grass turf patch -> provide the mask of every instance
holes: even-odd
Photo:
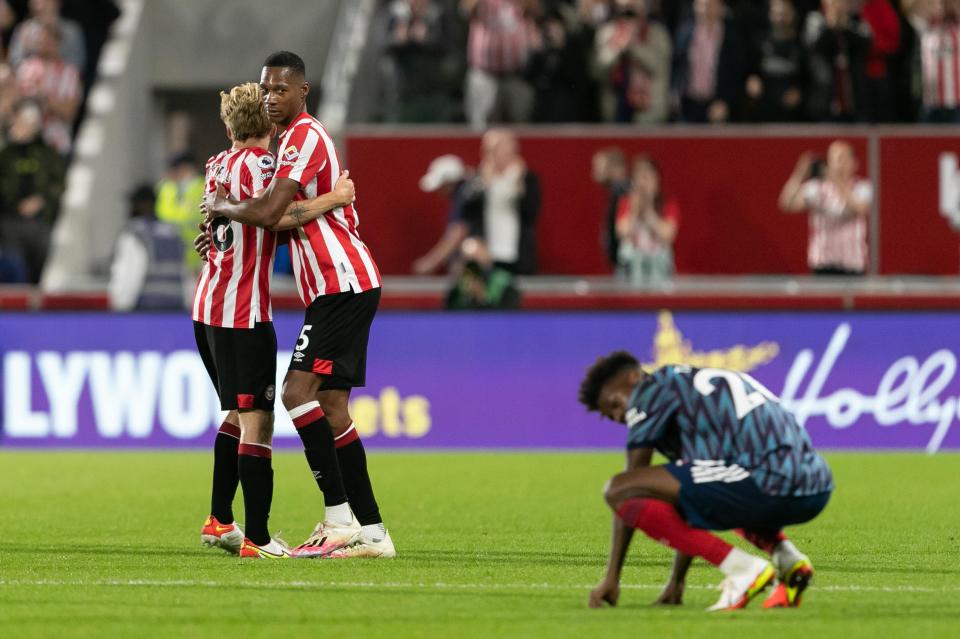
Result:
[[[743,636],[954,637],[960,624],[960,519],[958,489],[960,455],[829,454],[838,489],[826,511],[812,523],[787,532],[812,559],[818,573],[799,610],[762,611],[758,601],[741,613],[708,615],[702,610],[716,599],[720,572],[698,561],[690,573],[684,607],[650,608],[669,571],[671,552],[641,536],[636,536],[624,575],[620,607],[596,611],[585,609],[587,590],[603,576],[611,520],[599,494],[604,480],[622,467],[622,455],[594,453],[371,454],[370,464],[379,501],[399,554],[397,560],[311,561],[243,561],[199,545],[199,528],[208,511],[211,456],[199,452],[0,452],[0,634],[6,637],[205,636],[227,633],[245,638],[326,633],[371,637],[568,637],[623,636],[649,632],[662,636]],[[276,484],[271,530],[294,544],[304,540],[322,513],[322,499],[300,454],[286,453],[274,457]],[[237,516],[242,523],[242,500],[237,497]]]

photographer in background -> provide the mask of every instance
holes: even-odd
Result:
[[[468,183],[473,177],[473,170],[466,167],[460,157],[448,154],[435,158],[430,164],[426,173],[419,181],[419,188],[426,193],[437,193],[449,200],[447,223],[443,235],[427,253],[415,260],[412,266],[412,272],[417,275],[427,275],[447,266],[456,255],[462,242],[469,234],[469,227],[463,219],[463,204]]]
[[[825,166],[819,162],[813,152],[806,152],[801,155],[792,174],[783,187],[779,199],[779,206],[785,213],[797,213],[809,211],[809,223],[808,264],[814,274],[859,276],[865,274],[868,258],[867,235],[867,219],[873,199],[873,188],[870,182],[856,175],[858,162],[850,143],[838,140],[829,145]]]
[[[520,306],[520,293],[515,283],[514,275],[507,270],[493,263],[483,243],[475,238],[468,238],[462,242],[460,251],[464,261],[457,276],[447,294],[444,307],[449,310],[494,310],[513,309]]]

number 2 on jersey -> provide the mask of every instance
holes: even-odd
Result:
[[[726,382],[733,400],[737,418],[741,419],[755,409],[768,401],[777,402],[778,398],[759,382],[746,373],[738,373],[725,370],[708,368],[699,370],[694,377],[694,388],[703,395],[709,395],[717,389],[712,380],[719,378]],[[746,382],[756,389],[752,392],[747,391]]]

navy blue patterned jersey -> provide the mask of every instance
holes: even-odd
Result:
[[[698,369],[685,366],[667,366],[657,370],[637,386],[630,398],[626,418],[629,429],[628,448],[653,447],[673,461],[712,460],[735,464],[750,472],[760,489],[769,494],[781,496],[806,496],[833,490],[832,474],[826,462],[813,448],[808,435],[791,414],[780,405],[778,398],[749,375],[720,369]]]

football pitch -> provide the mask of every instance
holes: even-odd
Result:
[[[623,465],[616,453],[371,453],[370,464],[382,509],[399,554],[395,560],[322,560],[244,561],[199,545],[199,528],[209,509],[210,456],[199,452],[4,452],[0,457],[0,636],[15,639],[34,637],[341,637],[661,637],[960,637],[960,455],[829,454],[838,489],[823,515],[811,524],[787,531],[814,562],[817,574],[800,610],[763,610],[757,600],[744,612],[706,614],[703,609],[717,599],[720,573],[698,561],[691,571],[683,607],[651,608],[673,558],[668,550],[638,535],[625,568],[620,607],[593,611],[585,608],[588,590],[600,579],[606,559],[610,517],[599,494],[604,480]],[[322,512],[322,501],[300,454],[289,452],[274,457],[276,487],[271,527],[291,543],[303,541]],[[237,497],[238,520],[242,522],[242,501]]]

